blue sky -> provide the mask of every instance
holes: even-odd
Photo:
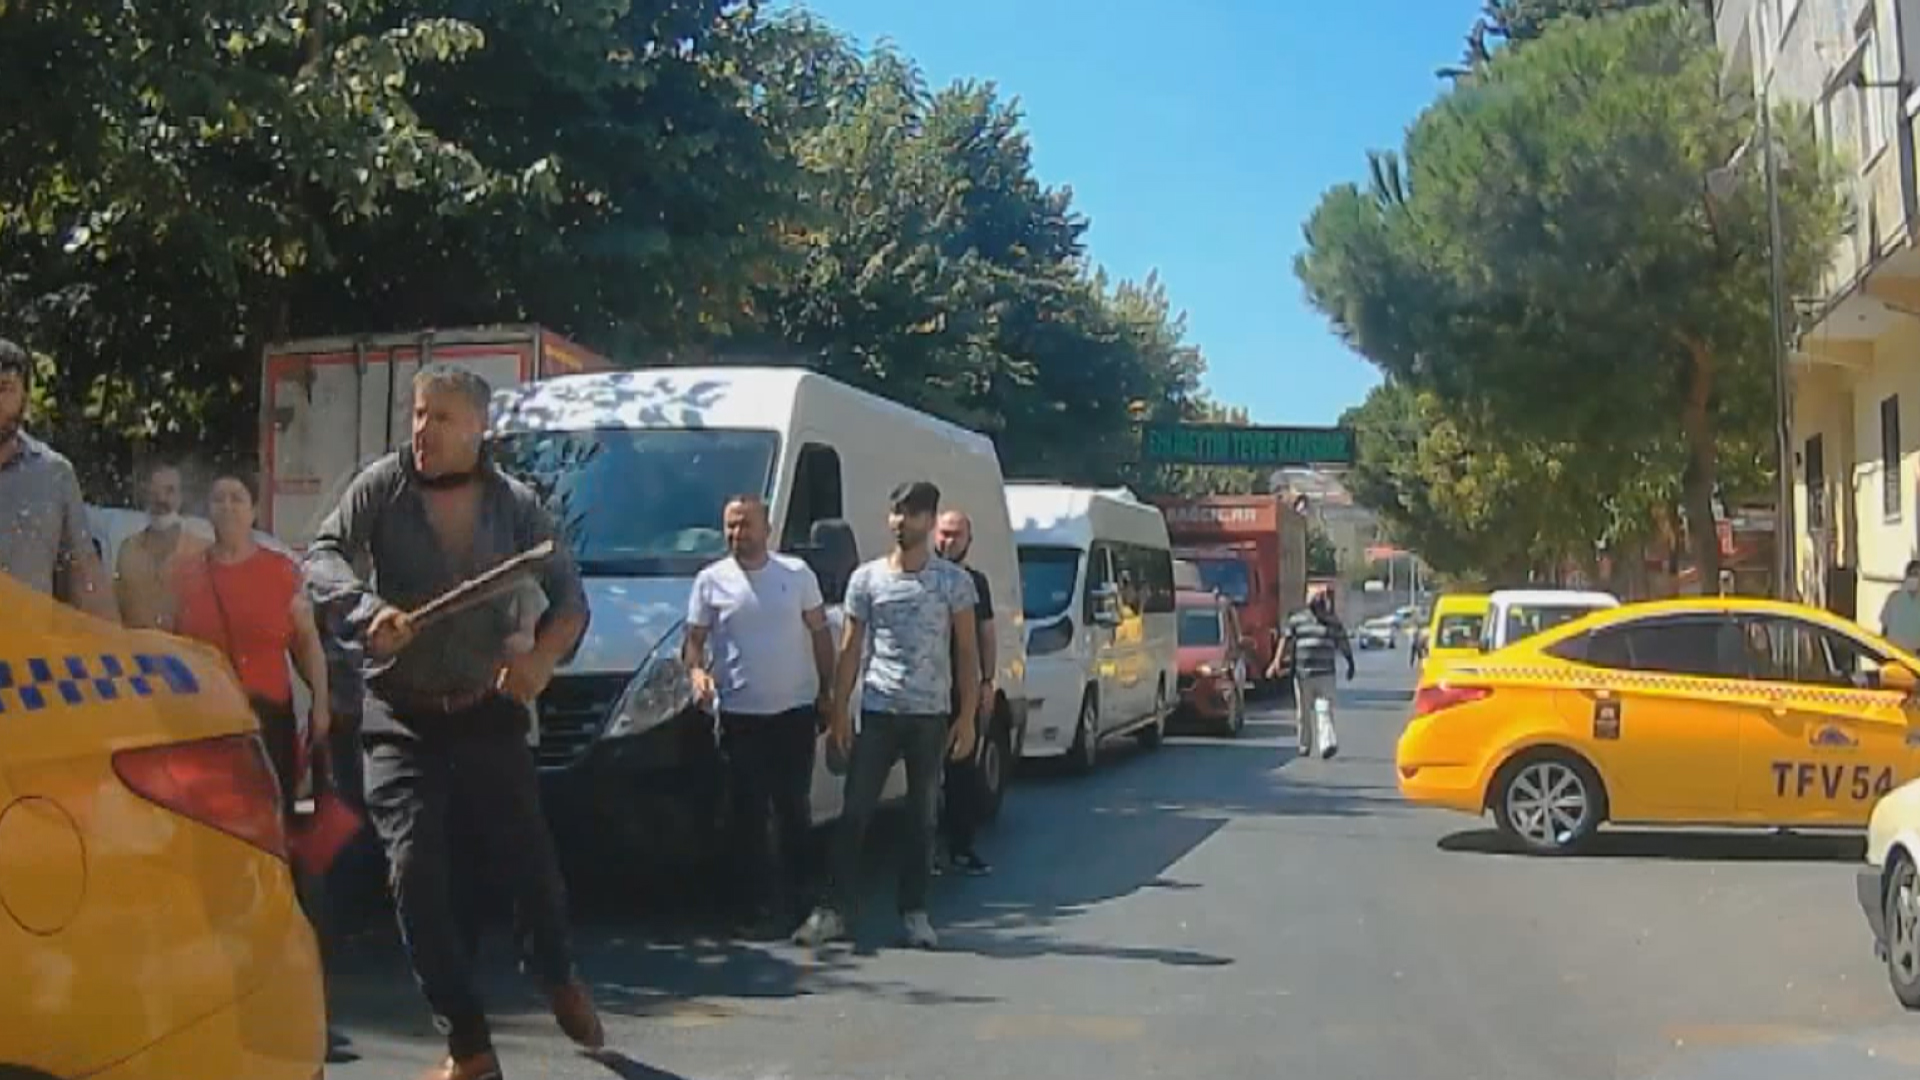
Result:
[[[1209,358],[1208,388],[1220,400],[1249,408],[1256,423],[1330,424],[1377,381],[1373,368],[1345,349],[1305,301],[1292,269],[1302,222],[1328,185],[1364,177],[1366,149],[1399,147],[1405,128],[1441,87],[1434,70],[1457,59],[1480,0],[1186,0],[806,0],[806,5],[866,45],[887,37],[923,66],[935,87],[964,77],[990,80],[1020,102],[1033,138],[1037,171],[1046,183],[1072,186],[1078,209],[1089,217],[1091,255],[1118,277],[1140,278],[1157,268],[1175,306],[1187,312],[1189,337]]]

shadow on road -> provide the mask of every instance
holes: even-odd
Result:
[[[964,880],[937,898],[937,914],[956,929],[949,935],[952,947],[989,957],[1024,959],[1042,955],[1130,960],[1185,967],[1222,967],[1234,958],[1181,949],[1072,939],[1063,928],[1096,907],[1140,894],[1189,892],[1200,886],[1179,879],[1175,867],[1229,824],[1277,818],[1356,818],[1401,807],[1397,791],[1371,783],[1303,778],[1286,768],[1295,758],[1291,724],[1268,714],[1250,722],[1242,740],[1179,739],[1157,752],[1122,745],[1103,754],[1099,771],[1088,777],[1065,776],[1054,770],[1022,776],[1008,820],[996,832],[1008,840],[992,845],[1002,862],[993,878]]]
[[[621,1080],[688,1080],[681,1074],[671,1072],[636,1061],[617,1051],[604,1051],[586,1056],[606,1068]]]
[[[1412,689],[1377,689],[1346,686],[1338,689],[1338,705],[1345,707],[1364,708],[1385,708],[1409,705],[1415,696]]]
[[[1598,833],[1587,848],[1571,859],[1627,859],[1702,862],[1744,862],[1859,863],[1865,854],[1865,838],[1857,836],[1811,833],[1778,834],[1763,832],[1662,832],[1639,830],[1608,830]],[[1484,855],[1527,857],[1495,829],[1478,829],[1454,833],[1439,840],[1438,847],[1443,851]]]
[[[997,867],[989,878],[936,878],[931,906],[946,950],[1000,961],[1047,957],[1115,960],[1200,969],[1231,966],[1236,959],[1152,940],[1113,940],[1073,929],[1073,923],[1102,905],[1135,897],[1178,897],[1201,887],[1180,876],[1175,867],[1224,828],[1272,819],[1350,819],[1402,809],[1395,789],[1361,779],[1378,771],[1330,767],[1323,777],[1293,769],[1292,724],[1263,712],[1240,740],[1178,740],[1155,752],[1127,744],[1109,749],[1094,776],[1026,775],[1010,790],[1002,818],[983,835],[982,847]],[[696,1023],[750,1009],[754,1002],[825,994],[917,1005],[988,1004],[997,999],[948,992],[886,976],[892,969],[874,961],[896,932],[893,882],[899,820],[884,814],[873,832],[857,945],[816,951],[730,938],[708,880],[664,880],[636,872],[574,882],[577,954],[584,975],[609,1016],[666,1018]],[[389,921],[338,951],[331,976],[334,1023],[346,1032],[436,1040]],[[497,914],[481,948],[480,982],[497,1029],[546,1036],[555,1029],[539,989],[518,973]],[[641,1063],[609,1059],[620,1076],[667,1077]]]

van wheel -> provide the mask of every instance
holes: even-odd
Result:
[[[1073,772],[1083,774],[1093,771],[1098,761],[1098,735],[1099,715],[1097,697],[1091,686],[1084,694],[1074,740],[1068,751],[1069,765]]]
[[[1138,739],[1141,746],[1149,750],[1156,749],[1162,745],[1165,739],[1167,717],[1166,688],[1164,676],[1157,686],[1153,713],[1154,719],[1152,724],[1140,732]]]
[[[980,812],[984,821],[995,821],[999,816],[1004,800],[1009,764],[1012,759],[1010,743],[1011,737],[1008,727],[996,718],[986,740],[980,749],[977,770],[984,797]]]

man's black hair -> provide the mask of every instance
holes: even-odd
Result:
[[[890,505],[894,510],[906,515],[931,514],[938,512],[941,494],[938,487],[931,482],[922,480],[904,483],[895,488],[890,496]]]
[[[0,337],[0,374],[10,373],[18,375],[26,386],[31,387],[33,375],[33,364],[29,354],[22,346],[11,340]]]

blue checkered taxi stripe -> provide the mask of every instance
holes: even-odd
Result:
[[[191,668],[178,656],[156,653],[113,654],[105,653],[0,659],[0,714],[42,711],[163,695],[189,696],[200,693],[200,685]]]
[[[1686,675],[1570,667],[1493,664],[1455,666],[1448,677],[1581,691],[1645,691],[1725,699],[1744,699],[1766,704],[1781,702],[1816,708],[1872,710],[1898,703],[1898,692],[1748,680],[1713,679]]]

